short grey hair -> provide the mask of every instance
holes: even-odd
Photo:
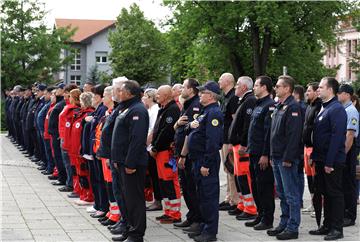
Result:
[[[247,87],[247,90],[252,90],[253,88],[253,82],[252,78],[251,78],[247,76],[242,76],[238,78],[238,81],[241,81],[239,82]]]
[[[230,83],[235,84],[235,79],[233,75],[234,74],[228,73],[223,73],[220,78],[224,79],[229,81]]]
[[[81,93],[80,98],[80,103],[86,108],[91,107],[92,105],[92,99],[94,95],[92,92],[83,92],[85,93]]]
[[[221,97],[221,95],[215,93],[211,91],[210,90],[211,96],[216,100],[214,101],[218,101],[216,102],[220,101]]]
[[[119,86],[124,83],[124,82],[128,80],[129,79],[124,76],[120,76],[122,77],[118,77],[112,80],[112,86]]]
[[[113,90],[113,86],[107,86],[104,90],[104,95],[106,93],[110,93],[112,95]]]

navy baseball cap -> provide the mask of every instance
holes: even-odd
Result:
[[[339,88],[338,93],[340,93],[344,92],[349,94],[352,95],[354,94],[354,90],[352,86],[347,84],[342,84]]]
[[[219,86],[217,82],[213,81],[207,81],[205,84],[205,85],[197,87],[197,88],[199,91],[208,90],[217,94],[218,94],[219,96],[221,91]]]
[[[37,89],[41,91],[42,91],[46,90],[47,86],[44,84],[38,84]]]
[[[56,86],[56,88],[64,89],[64,88],[66,85],[65,84],[61,82],[62,83],[58,83]]]

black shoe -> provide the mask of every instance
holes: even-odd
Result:
[[[201,235],[201,232],[198,232],[194,233],[189,233],[188,236],[189,238],[193,239],[197,236]]]
[[[100,222],[103,226],[107,226],[116,224],[116,221],[110,220],[112,219],[107,219],[107,220]]]
[[[260,217],[256,217],[255,220],[251,221],[245,222],[245,226],[248,227],[253,227],[261,222],[261,218]]]
[[[342,232],[335,230],[331,230],[324,238],[324,240],[328,241],[331,240],[331,241],[334,240],[340,239],[344,237]]]
[[[109,230],[114,229],[119,226],[121,225],[121,220],[119,220],[116,224],[112,225],[111,225],[107,227]]]
[[[257,231],[261,230],[267,230],[273,228],[273,225],[271,224],[266,224],[262,222],[259,223],[253,227],[255,231],[256,229]]]
[[[249,213],[244,212],[242,213],[241,214],[236,216],[236,219],[241,221],[244,220],[248,220],[255,219],[256,217],[256,215],[249,214]]]
[[[46,170],[47,167],[43,166],[39,166],[41,167],[36,168],[41,171]]]
[[[183,232],[188,234],[192,233],[196,233],[200,234],[201,232],[201,228],[199,223],[193,223],[190,227],[186,228],[183,229]]]
[[[219,207],[219,211],[228,211],[236,209],[237,205],[231,205],[227,206],[226,205]]]
[[[229,212],[227,213],[232,216],[236,216],[241,214],[242,212],[243,214],[243,211],[237,208],[236,208],[232,210],[227,211]]]
[[[98,219],[98,220],[100,223],[109,219],[105,216]]]
[[[143,238],[133,238],[129,236],[124,242],[143,242],[144,241]]]
[[[91,214],[90,213],[90,217],[95,218],[102,218],[106,216],[106,213],[105,212],[101,212],[101,213],[96,212]],[[112,226],[116,224],[116,223],[112,225],[110,226]]]
[[[65,185],[65,182],[56,181],[51,183],[51,184],[55,186],[61,186]]]
[[[47,177],[49,178],[47,179],[52,180],[56,180],[59,178],[56,176],[51,175]]]
[[[155,218],[155,219],[159,221],[166,218],[171,218],[169,216],[164,214],[164,215],[159,216]]]
[[[298,239],[298,232],[291,232],[289,231],[285,230],[279,234],[276,235],[276,238],[279,240],[283,240]]]
[[[122,234],[126,232],[126,227],[124,226],[119,226],[115,228],[110,230],[110,233],[114,235],[118,235]]]
[[[344,218],[343,223],[343,227],[347,227],[355,225],[355,221],[352,220],[348,218]]]
[[[327,235],[330,231],[330,229],[324,226],[321,226],[321,227],[315,230],[310,230],[309,233],[311,235]]]
[[[26,154],[25,157],[29,158],[33,155],[30,154]]]
[[[44,175],[50,175],[54,172],[46,171],[47,170],[40,172]]]
[[[112,240],[115,241],[123,241],[127,240],[128,236],[128,234],[126,233],[122,233],[124,234],[120,235],[120,237],[112,237]]]
[[[278,227],[271,229],[267,230],[267,234],[270,236],[275,236],[279,234],[284,231],[284,228],[282,228],[278,226]]]
[[[34,159],[30,159],[31,161],[35,163],[40,161],[40,159],[36,158]]]
[[[67,197],[72,198],[79,198],[79,195],[77,193],[73,192],[69,193],[71,194],[67,194]]]
[[[217,241],[216,235],[205,234],[201,234],[201,235],[196,236],[192,239],[194,239],[194,241],[199,242],[204,242]]]
[[[25,152],[26,154],[26,149],[22,147],[22,148],[18,150],[23,153]]]
[[[184,221],[179,223],[175,223],[173,224],[174,228],[185,228],[190,227],[192,223],[187,220]]]
[[[58,189],[60,192],[72,192],[73,190],[73,188],[68,186],[65,186]]]

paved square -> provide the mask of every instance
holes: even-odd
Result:
[[[80,207],[74,204],[74,200],[67,197],[65,193],[58,192],[57,187],[51,185],[48,179],[36,169],[36,165],[22,155],[3,134],[0,135],[1,153],[0,177],[1,181],[1,218],[0,222],[1,232],[0,241],[111,241],[112,236],[107,229],[89,216],[84,207]],[[218,241],[274,241],[263,231],[258,231],[245,227],[243,223],[236,220],[225,212],[220,212],[220,220]],[[173,225],[162,225],[155,221],[155,217],[161,215],[161,212],[152,212],[147,214],[147,227],[145,241],[163,242],[193,241],[179,230],[173,229]],[[302,215],[302,219],[298,241],[322,241],[323,237],[309,236],[308,231],[316,226],[315,220],[308,215]],[[345,241],[360,241],[359,221],[356,226],[344,228]],[[307,208],[310,203],[310,196],[305,186],[304,204]],[[279,214],[279,203],[277,199],[276,203],[275,226],[278,222]],[[225,176],[221,171],[221,185],[225,184]],[[183,201],[182,203],[183,218],[187,210]],[[221,198],[223,198],[225,186],[221,186]]]

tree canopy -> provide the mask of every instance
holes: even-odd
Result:
[[[61,51],[70,48],[66,43],[69,41],[75,30],[71,30],[63,28],[55,29],[48,29],[43,21],[46,14],[43,5],[36,0],[22,0],[18,1],[6,0],[1,3],[1,18],[2,22],[1,27],[1,70],[2,84],[3,88],[11,87],[17,84],[27,85],[36,81],[50,82],[53,74],[59,71],[63,65],[69,61],[69,58],[61,59]]]
[[[153,22],[145,18],[143,13],[136,4],[132,4],[129,11],[123,7],[120,14],[117,18],[116,25],[116,29],[110,34],[109,41],[112,48],[112,51],[110,55],[113,71],[113,75],[118,76],[125,76],[128,78],[136,80],[141,84],[149,82],[160,82],[165,80],[167,73],[167,47],[162,34],[155,26]]]
[[[282,75],[282,66],[287,66],[288,74],[292,75],[300,83],[306,83],[320,78],[325,75],[335,75],[335,70],[327,69],[322,65],[321,60],[323,56],[324,45],[335,41],[334,29],[340,17],[349,11],[351,4],[347,2],[333,1],[324,2],[302,1],[295,2],[285,1],[278,2],[272,1],[216,1],[212,2],[202,1],[163,1],[174,10],[174,16],[167,22],[170,27],[170,31],[167,36],[170,48],[172,78],[179,79],[189,76],[194,76],[200,79],[217,79],[222,72],[231,72],[237,77],[244,75],[254,77],[265,74],[274,77]]]

